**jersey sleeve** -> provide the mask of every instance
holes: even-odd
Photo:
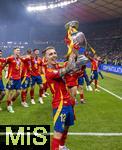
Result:
[[[39,56],[38,63],[39,61],[39,66],[42,66],[43,64],[42,60]]]
[[[7,59],[6,61],[6,58],[3,58],[2,62],[5,63],[6,63]]]
[[[11,62],[12,58],[13,57],[7,57],[6,59],[6,63],[9,64]]]

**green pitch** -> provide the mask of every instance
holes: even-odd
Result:
[[[110,133],[122,133],[122,99],[119,99],[102,90],[99,92],[88,92],[85,90],[85,86],[84,85],[85,94],[85,98],[87,102],[86,104],[79,104],[75,106],[75,110],[77,119],[74,126],[70,128],[70,132],[81,133],[85,132]],[[38,103],[38,87],[36,87],[35,94],[36,105],[31,105],[30,100],[29,93],[27,100],[29,104],[30,108],[25,108],[21,106],[20,102],[20,98],[18,98],[14,104],[14,107],[15,113],[13,114],[8,113],[6,109],[6,99],[5,97],[1,105],[3,109],[3,110],[0,114],[0,124],[3,125],[7,124],[14,125],[16,124],[21,125],[42,125],[46,124],[51,125],[51,131],[53,131],[52,124],[52,119],[51,98],[51,94],[46,98],[44,98],[44,104],[42,105]],[[73,135],[69,135],[68,138],[67,143],[68,147],[72,150],[122,150],[122,136],[117,137],[113,136],[103,137],[105,136],[87,136]],[[103,73],[105,78],[104,80],[99,79],[99,85],[119,96],[122,97],[122,76],[114,75],[107,73]],[[77,95],[77,99],[79,99],[79,95]]]

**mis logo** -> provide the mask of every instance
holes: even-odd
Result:
[[[19,127],[19,125],[15,126],[11,125],[13,126],[6,125],[8,126],[2,126],[2,132],[1,132],[1,128],[0,131],[1,133],[5,133],[3,134],[5,135],[0,134],[1,136],[2,135],[2,139],[0,135],[0,140],[0,141],[4,147],[7,146],[9,146],[13,148],[13,147],[17,146],[17,148],[21,148],[22,145],[26,146],[26,149],[34,149],[38,147],[39,148],[43,147],[44,148],[50,149],[50,135],[49,137],[50,130],[50,126],[46,125],[44,126],[40,125],[42,126],[37,125],[37,126],[30,125],[24,126],[20,125]]]

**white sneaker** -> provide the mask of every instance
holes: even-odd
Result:
[[[44,104],[42,97],[39,97],[39,102],[42,104]]]
[[[28,103],[24,102],[21,102],[22,106],[25,107],[29,107]]]
[[[79,94],[81,93],[77,90],[77,92],[75,93]]]
[[[59,146],[59,150],[69,150],[65,145],[63,146]]]
[[[45,95],[49,96],[49,93],[45,92]]]
[[[75,101],[75,105],[78,105],[78,102],[76,98]]]
[[[95,91],[100,92],[100,90],[96,88]]]
[[[87,87],[87,91],[93,91],[92,87],[90,85],[88,86]]]
[[[84,99],[80,99],[80,103],[83,104],[87,103],[86,102]]]
[[[44,94],[42,94],[42,97],[48,97]]]
[[[7,108],[8,112],[13,113],[14,113],[13,107],[10,105],[11,106],[7,106]]]
[[[36,104],[34,99],[31,99],[31,104]]]

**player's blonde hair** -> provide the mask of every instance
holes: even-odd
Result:
[[[48,50],[53,49],[55,50],[55,47],[51,46],[49,46],[45,48],[42,52],[43,55],[45,55],[45,54]]]

